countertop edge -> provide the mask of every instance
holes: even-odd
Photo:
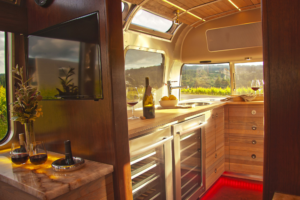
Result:
[[[162,120],[158,123],[157,122],[153,124],[135,128],[131,129],[129,127],[128,134],[129,139],[131,139],[139,136],[142,135],[148,130],[154,129],[153,128],[165,125],[169,123],[175,122],[179,120],[183,120],[183,119],[191,116],[200,114],[219,107],[227,105],[263,105],[264,101],[241,102],[226,101],[222,102],[216,102],[210,105],[201,107],[202,108],[192,108],[186,109],[192,111],[190,112],[176,115],[176,116],[170,118],[166,118]],[[147,120],[151,121],[150,120],[154,121],[154,119],[147,119]]]

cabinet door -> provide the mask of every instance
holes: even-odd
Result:
[[[212,110],[211,114],[207,120],[206,119],[207,125],[206,123],[205,127],[206,151],[206,157],[208,157],[214,153],[216,149],[216,138],[215,131],[216,127],[215,120],[215,113],[214,115]]]
[[[219,148],[224,148],[225,139],[224,130],[224,107],[220,107],[222,108],[215,109],[215,126],[216,128],[215,133],[216,145],[216,150],[221,149]]]

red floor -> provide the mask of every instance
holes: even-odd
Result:
[[[211,189],[206,192],[202,198],[199,199],[203,200],[262,200],[262,196],[263,186],[262,182],[252,181],[227,177],[222,176],[211,188]]]

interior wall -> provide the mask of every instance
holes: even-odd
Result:
[[[300,106],[299,102],[300,96],[300,65],[300,39],[299,41],[300,29],[299,22],[300,14],[299,9],[300,5],[300,1],[291,1],[287,2],[279,0],[262,0],[263,13],[263,18],[264,66],[264,75],[265,85],[264,91],[265,95],[264,104],[265,119],[264,168],[264,185],[263,200],[271,200],[275,192],[277,192],[294,195],[300,195],[300,129],[299,123],[300,113]]]
[[[160,50],[165,52],[165,70],[164,83],[167,83],[168,80],[174,80],[178,81],[177,83],[174,83],[174,85],[179,85],[179,79],[179,74],[171,73],[172,68],[177,65],[178,62],[181,67],[180,52],[180,48],[185,35],[189,29],[187,25],[183,24],[177,31],[173,38],[171,42],[153,37],[143,34],[132,31],[123,31],[124,41],[124,48],[125,50],[128,46],[143,47],[151,49]],[[165,85],[162,89],[163,96],[167,96],[167,86]],[[178,97],[178,93],[175,89],[172,93]],[[160,99],[162,97],[156,97]],[[151,86],[151,79],[150,84]]]
[[[81,16],[97,11],[99,12],[99,37],[101,53],[102,76],[103,86],[103,99],[98,101],[88,100],[55,100],[41,101],[44,115],[36,120],[34,124],[34,130],[36,134],[36,139],[45,141],[48,150],[64,153],[64,140],[71,140],[73,155],[82,157],[87,159],[114,165],[114,193],[116,199],[132,199],[131,188],[128,135],[124,71],[123,41],[122,32],[122,23],[121,0],[55,0],[46,8],[37,6],[33,0],[27,2],[28,16],[28,30],[29,34],[34,32]]]
[[[206,36],[206,31],[210,29],[239,25],[248,23],[261,22],[261,8],[243,12],[241,12],[225,17],[209,21],[200,26],[196,28],[191,29],[184,39],[182,46],[181,61],[184,63],[198,63],[204,60],[210,60],[214,63],[236,61],[244,61],[244,57],[252,57],[253,60],[262,60],[262,47],[257,47],[242,49],[237,49],[233,50],[212,52],[208,51]]]

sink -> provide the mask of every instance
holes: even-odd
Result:
[[[210,105],[213,103],[207,102],[181,102],[183,103],[178,103],[178,106],[193,106],[191,107],[198,106],[203,106]]]

